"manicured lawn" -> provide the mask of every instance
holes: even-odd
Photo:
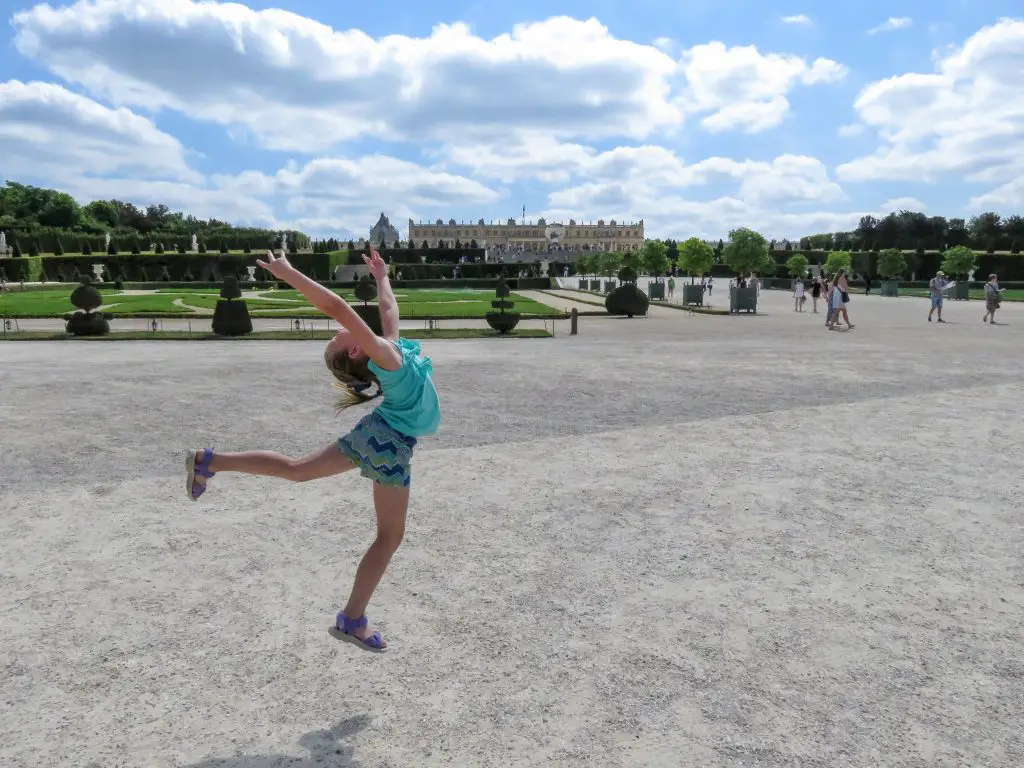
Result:
[[[227,341],[244,340],[262,341],[269,340],[331,340],[335,335],[335,331],[319,331],[258,331],[248,335],[226,339],[208,332],[166,331],[151,332],[141,331],[113,332],[106,336],[75,337],[67,333],[44,331],[26,331],[6,333],[0,332],[0,341],[54,341],[67,340],[90,341],[115,341],[136,340],[143,341],[166,340],[190,340],[194,341],[223,340]],[[519,329],[504,335],[490,329],[480,328],[454,328],[450,329],[415,329],[403,330],[402,337],[416,339],[511,338],[551,338],[551,332],[541,329]]]
[[[495,299],[494,291],[464,289],[447,291],[428,289],[400,289],[395,291],[400,313],[403,318],[433,317],[444,317],[456,319],[482,318],[486,313],[492,311],[491,301]],[[513,293],[511,300],[515,302],[514,311],[527,315],[554,316],[564,314],[559,310]],[[285,305],[284,310],[294,306],[297,315],[301,315],[304,307],[307,312],[318,313],[306,303],[304,298],[299,292],[290,290],[260,292],[259,296],[275,300],[289,299],[303,302],[303,304]],[[350,291],[334,291],[351,303],[360,303]],[[257,305],[253,303],[249,308],[257,315],[261,314]],[[279,312],[269,312],[265,314],[282,314]]]
[[[417,289],[408,289],[396,292],[402,317],[411,319],[429,317],[460,319],[481,318],[492,309],[493,291],[460,290],[444,291]],[[162,289],[155,293],[140,295],[125,295],[116,290],[102,290],[105,306],[100,311],[115,316],[145,313],[192,314],[187,308],[175,305],[174,300],[181,299],[184,303],[213,312],[219,297],[218,289]],[[27,292],[7,292],[0,295],[0,316],[21,317],[59,317],[74,310],[69,298],[73,287]],[[263,291],[258,299],[247,299],[252,316],[279,316],[283,315],[316,317],[322,315],[295,290]],[[513,294],[514,310],[525,315],[558,316],[564,313],[553,307]],[[338,291],[339,295],[354,303],[358,302],[350,292]]]
[[[23,317],[40,317],[53,316],[58,317],[76,310],[69,300],[72,289],[59,289],[54,291],[22,292],[11,292],[0,294],[0,316]],[[147,313],[189,314],[189,309],[172,304],[179,295],[171,294],[137,295],[121,295],[116,291],[101,291],[105,304],[116,305],[101,309],[105,314],[116,315]]]

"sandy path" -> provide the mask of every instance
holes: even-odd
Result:
[[[407,535],[369,611],[393,646],[382,658],[336,643],[325,631],[374,532],[370,487],[354,473],[306,484],[219,474],[201,504],[184,500],[181,469],[184,448],[214,443],[220,450],[271,448],[299,456],[328,444],[363,413],[333,417],[321,343],[225,342],[203,355],[186,343],[0,343],[0,428],[9,450],[0,452],[0,765],[268,768],[272,766],[450,766],[915,768],[1024,765],[1024,530],[1024,437],[1013,418],[1024,396],[1024,312],[1006,309],[1004,327],[982,327],[975,306],[947,305],[948,325],[926,324],[922,304],[854,296],[856,331],[829,333],[818,316],[788,312],[788,296],[768,297],[758,317],[580,318],[581,335],[550,340],[425,342],[446,409],[442,432],[418,445]]]

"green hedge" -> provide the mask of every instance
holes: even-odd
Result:
[[[114,281],[123,275],[127,282],[160,282],[166,268],[165,282],[217,282],[229,271],[243,276],[248,266],[256,266],[257,259],[262,258],[261,254],[178,254],[144,255],[122,254],[114,256],[104,254],[24,257],[3,260],[0,264],[8,280],[14,282],[23,279],[27,282],[38,282],[44,274],[48,283],[73,281],[76,269],[80,275],[93,275],[93,264],[103,264]],[[457,268],[461,279],[497,279],[505,269],[512,276],[524,269],[536,269],[536,264],[464,263],[399,263],[393,263],[393,270],[401,271],[406,281],[452,279]],[[298,253],[289,255],[290,262],[304,274],[320,281],[332,280],[338,266],[349,261],[361,264],[363,259],[358,252],[335,251],[327,253]],[[258,268],[255,273],[258,280],[270,281],[272,276]],[[387,251],[387,257],[399,255],[400,250]]]
[[[439,290],[450,289],[470,289],[493,290],[496,284],[496,278],[491,279],[397,280],[391,284],[397,289],[407,289],[422,288]],[[223,286],[222,282],[196,281],[191,282],[173,281],[149,282],[129,282],[122,284],[125,290],[207,289],[218,290]],[[551,278],[507,278],[506,282],[512,290],[547,290],[551,288]],[[261,280],[254,282],[241,282],[239,287],[246,291],[266,291],[272,288],[289,289],[285,283]],[[53,290],[62,284],[54,282],[26,286],[23,291],[28,292]],[[356,283],[352,281],[320,281],[325,285],[333,289],[354,289]],[[116,283],[97,283],[96,287],[106,290],[116,290]]]
[[[990,254],[976,251],[978,268],[974,276],[986,278],[988,274],[995,273],[999,275],[1001,280],[1016,281],[1024,281],[1024,254]],[[929,251],[919,252],[911,250],[903,252],[908,262],[907,276],[913,273],[919,278],[933,275],[940,269],[943,257],[940,251]],[[824,264],[827,260],[829,251],[799,250],[786,251],[777,249],[771,253],[779,269],[778,275],[786,275],[785,262],[796,253],[801,253],[806,256],[810,265]],[[852,255],[855,272],[859,273],[858,264],[865,257],[869,266],[868,274],[877,275],[878,251],[867,252],[853,251]],[[712,269],[713,276],[734,276],[724,265],[716,265]]]

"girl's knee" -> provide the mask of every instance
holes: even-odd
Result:
[[[391,552],[396,551],[400,546],[404,537],[404,528],[387,528],[389,529],[378,530],[376,540],[379,546]]]

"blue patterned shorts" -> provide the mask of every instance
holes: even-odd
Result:
[[[409,487],[411,479],[411,462],[416,439],[403,434],[392,427],[376,412],[372,412],[360,420],[348,434],[338,439],[339,450],[359,468],[361,475],[386,486]]]

